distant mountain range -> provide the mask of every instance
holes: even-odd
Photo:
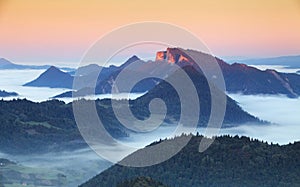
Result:
[[[87,93],[103,94],[107,93],[111,93],[112,85],[119,73],[126,68],[128,74],[132,73],[138,76],[149,74],[149,71],[159,72],[166,77],[170,76],[172,73],[172,68],[173,64],[177,64],[182,67],[189,65],[197,64],[186,54],[191,52],[203,59],[210,57],[210,55],[191,50],[185,50],[177,48],[169,48],[165,51],[161,51],[157,52],[155,62],[150,61],[145,62],[134,56],[127,60],[123,65],[119,66],[101,67],[95,64],[82,67],[79,68],[77,72],[77,78],[80,74],[79,84],[73,93],[78,96],[83,96]],[[274,70],[268,70],[262,71],[256,68],[244,64],[236,63],[230,65],[219,58],[215,58],[222,71],[226,85],[226,91],[229,93],[241,93],[246,95],[267,94],[281,94],[293,98],[300,96],[300,75],[291,73],[280,73]],[[59,84],[59,87],[72,88],[72,77],[62,73],[56,75],[51,71],[46,70],[43,77],[40,77],[30,83],[24,85],[54,87]],[[160,80],[156,79],[149,79],[140,84],[136,85],[132,92],[143,92],[148,91],[158,84]],[[91,92],[93,85],[89,84],[102,67],[101,75],[97,78],[95,92]],[[72,97],[72,92],[66,92],[56,96],[54,98],[68,97]],[[127,67],[135,61],[137,65],[129,69]],[[41,81],[44,84],[36,84]],[[74,76],[75,72],[70,73]],[[55,83],[59,81],[62,83]],[[205,63],[204,61],[199,63]]]
[[[15,64],[3,58],[0,58],[0,69],[46,69],[50,67],[46,65],[41,66],[27,65],[23,65]]]
[[[128,68],[127,73],[140,75],[141,76],[148,73],[147,67],[151,66],[152,69],[155,65],[152,63],[147,63],[141,60],[137,56],[133,56],[120,66],[101,67],[95,64],[93,64],[81,67],[75,72],[65,73],[54,67],[51,67],[47,70],[40,76],[36,79],[28,83],[24,84],[24,86],[46,87],[59,88],[73,88],[73,82],[74,78],[77,78],[76,91],[72,92],[75,94],[78,96],[85,96],[86,90],[90,90],[92,87],[91,83],[96,77],[96,94],[100,94],[111,93],[112,83],[121,71],[129,65],[134,62],[138,62],[134,68]],[[154,78],[150,78],[141,83],[137,84],[132,91],[135,92],[144,92],[149,90],[155,86],[160,80]],[[69,91],[54,97],[55,98],[68,97],[72,97],[72,93]],[[167,74],[168,70],[165,68],[163,73]],[[156,71],[162,71],[158,66]],[[98,74],[101,69],[101,73],[98,77]]]
[[[188,144],[177,154],[166,161],[159,164],[146,167],[127,167],[116,164],[101,173],[80,186],[81,187],[93,187],[97,186],[106,187],[114,187],[123,184],[134,183],[140,181],[145,181],[144,176],[151,178],[152,181],[159,181],[169,187],[195,187],[201,186],[205,187],[218,186],[246,186],[244,187],[259,186],[271,187],[276,186],[300,186],[300,164],[299,160],[300,150],[300,142],[281,146],[279,145],[269,144],[256,140],[245,137],[233,137],[227,136],[217,137],[213,144],[204,152],[199,152],[199,143],[204,137],[198,135],[192,137]],[[165,154],[162,150],[154,152],[156,146],[171,145],[187,137],[186,135],[172,139],[155,142],[123,159],[120,163],[130,160],[134,160],[137,162],[142,162],[151,155],[154,157],[161,154]],[[149,156],[140,157],[146,153]]]
[[[18,96],[18,93],[14,92],[8,92],[4,90],[0,90],[0,97],[5,97],[14,96]]]
[[[47,69],[51,67],[50,65],[41,65],[43,66],[36,65],[22,65],[13,63],[8,60],[4,58],[0,58],[0,70],[9,69],[23,70],[26,69]],[[72,71],[75,69],[71,68],[64,67],[60,69],[62,69],[63,70],[68,71]]]
[[[250,65],[280,65],[289,67],[294,68],[300,68],[300,55],[295,55],[297,56],[286,56],[267,58],[263,58],[245,59],[239,59],[235,60],[233,59],[229,61],[233,63],[236,62],[242,63]]]

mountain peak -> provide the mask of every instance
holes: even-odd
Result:
[[[135,55],[134,55],[128,59],[125,63],[120,66],[120,67],[124,67],[136,61],[142,60],[139,58]]]
[[[140,60],[140,58],[139,58],[135,55],[134,55],[128,59],[125,63],[126,65],[126,63],[130,63]]]
[[[61,71],[61,70],[54,66],[50,66],[47,70],[48,71]]]
[[[189,57],[181,50],[178,48],[167,48],[167,50],[165,51],[158,51],[156,54],[156,61],[166,61],[171,64],[178,63],[188,63],[193,64],[193,60]]]
[[[139,60],[141,59],[139,58],[135,55],[134,55],[128,59],[128,61],[131,60],[136,60],[134,61]]]
[[[59,68],[55,66],[51,66],[43,73],[41,74],[44,75],[49,75],[47,76],[51,75],[49,76],[53,75],[51,76],[59,75],[63,75],[68,74],[69,76],[69,74],[59,69]]]

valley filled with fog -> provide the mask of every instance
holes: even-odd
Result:
[[[237,101],[242,108],[251,114],[265,121],[269,122],[269,124],[243,124],[237,127],[221,128],[218,135],[224,135],[228,134],[233,136],[237,135],[246,136],[264,141],[281,144],[281,145],[300,140],[300,123],[299,125],[300,117],[300,98],[292,99],[285,96],[281,96],[259,95],[255,96],[251,95],[229,94],[230,97]],[[164,139],[166,137],[173,137],[176,126],[172,125],[164,124],[154,131],[149,133],[137,134],[133,134],[124,142],[134,147],[143,147],[160,138]],[[204,135],[205,128],[197,128],[197,132]],[[188,133],[193,131],[191,129]]]
[[[25,70],[0,70],[0,90],[3,90],[11,92],[15,92],[19,94],[18,96],[6,97],[1,98],[5,100],[19,99],[17,98],[23,99],[25,98],[31,101],[38,102],[44,101],[48,100],[57,95],[67,91],[71,91],[70,89],[62,88],[35,87],[25,86],[21,86],[35,79],[42,73],[47,69],[41,70],[37,70],[27,69]],[[122,99],[126,98],[135,99],[143,94],[137,93],[133,93],[129,94],[123,94],[121,93],[114,96],[116,98]],[[100,95],[88,96],[84,98],[91,99],[95,99],[112,98],[111,94],[102,94]],[[59,99],[67,103],[74,101],[73,98],[61,98]]]
[[[29,100],[38,102],[47,100],[52,97],[65,91],[68,91],[68,89],[54,88],[50,88],[42,87],[44,88],[33,87],[29,87],[21,86],[24,84],[35,79],[42,73],[46,70],[37,70],[28,69],[24,70],[0,70],[0,90],[3,90],[11,92],[15,92],[19,94],[19,96],[11,97],[7,97],[3,98],[6,100],[10,100],[14,98],[25,98]]]
[[[84,182],[98,173],[108,168],[112,164],[101,158],[94,152],[88,148],[70,152],[53,152],[45,154],[23,155],[11,155],[0,153],[0,158],[7,159],[16,163],[16,165],[7,166],[4,171],[3,168],[0,168],[1,173],[9,182],[16,184],[20,184],[24,181],[31,181],[30,177],[40,186],[57,186],[60,181],[64,186],[69,187],[73,187]]]
[[[245,110],[253,115],[258,117],[263,120],[273,123],[269,125],[244,125],[237,127],[222,130],[222,133],[237,134],[243,135],[251,137],[270,142],[282,144],[288,144],[289,142],[300,141],[300,127],[299,123],[300,119],[299,113],[300,113],[300,98],[288,98],[285,96],[265,96],[261,95],[255,96],[250,95],[248,96],[237,94],[229,94],[232,98],[239,102],[239,105]]]
[[[256,96],[251,95],[229,94],[229,96],[236,100],[243,109],[253,115],[271,123],[267,125],[257,124],[246,124],[236,127],[221,129],[219,135],[225,134],[236,135],[243,135],[265,141],[282,144],[286,144],[300,140],[300,127],[299,123],[300,119],[300,98],[293,99],[282,96],[256,95]],[[0,153],[0,158],[6,158],[28,168],[33,172],[40,173],[41,177],[49,171],[63,174],[66,178],[68,186],[74,186],[81,183],[94,176],[104,169],[108,168],[111,164],[100,157],[90,149],[85,149],[72,152],[49,153],[41,155],[30,155],[22,156]],[[0,70],[0,89],[2,90],[18,92],[19,96],[15,97],[2,98],[8,100],[15,98],[25,98],[32,101],[38,102],[47,100],[54,96],[69,90],[69,89],[46,88],[30,87],[24,87],[21,85],[38,77],[44,70]],[[175,125],[163,124],[160,128],[148,133],[133,133],[128,137],[122,139],[122,143],[135,149],[141,148],[156,140],[163,139],[174,136]],[[111,94],[106,94],[95,97],[98,98],[110,98]],[[140,94],[130,94],[132,100],[142,95]],[[120,98],[127,98],[127,94],[120,94]],[[196,130],[202,134],[205,129],[200,128]],[[63,99],[66,102],[71,102],[73,98]],[[124,157],[128,152],[124,150]],[[119,150],[120,155],[122,150]]]

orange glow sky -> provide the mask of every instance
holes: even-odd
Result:
[[[148,21],[163,21],[183,27],[195,34],[205,43],[215,56],[238,56],[259,57],[289,55],[300,54],[300,0],[202,0],[175,0],[171,1],[161,0],[144,1],[140,0],[23,0],[0,0],[0,56],[15,62],[67,62],[74,63],[79,61],[86,49],[102,35],[117,27],[135,22]]]

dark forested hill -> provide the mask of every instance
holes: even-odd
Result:
[[[138,177],[136,178],[131,180],[127,180],[117,185],[117,187],[167,187],[161,183],[154,180],[149,177]]]
[[[25,100],[0,101],[0,151],[7,153],[23,154],[39,152],[45,152],[53,150],[61,150],[81,148],[86,145],[83,141],[79,132],[73,115],[72,104],[66,104],[63,102],[57,100],[53,100],[39,103],[32,102],[24,99]],[[107,130],[113,137],[118,138],[128,136],[126,129],[115,119],[113,113],[108,106],[110,104],[105,100],[97,101],[97,111],[105,116],[102,120],[104,125]],[[88,103],[92,101],[84,101]]]
[[[203,153],[198,151],[199,143],[203,137],[201,136],[193,136],[190,142],[176,155],[170,159],[157,165],[148,167],[136,168],[115,165],[80,186],[83,187],[93,187],[97,186],[106,187],[114,187],[126,180],[130,180],[140,176],[148,176],[157,181],[159,181],[168,186],[173,187],[180,187],[184,186],[188,187],[211,186],[264,186],[268,187],[281,186],[300,186],[300,142],[281,146],[267,143],[245,137],[231,137],[227,136],[217,137],[213,144]],[[139,151],[148,151],[149,146]],[[176,141],[177,138],[163,141]],[[157,142],[152,145],[158,145],[162,142]]]

